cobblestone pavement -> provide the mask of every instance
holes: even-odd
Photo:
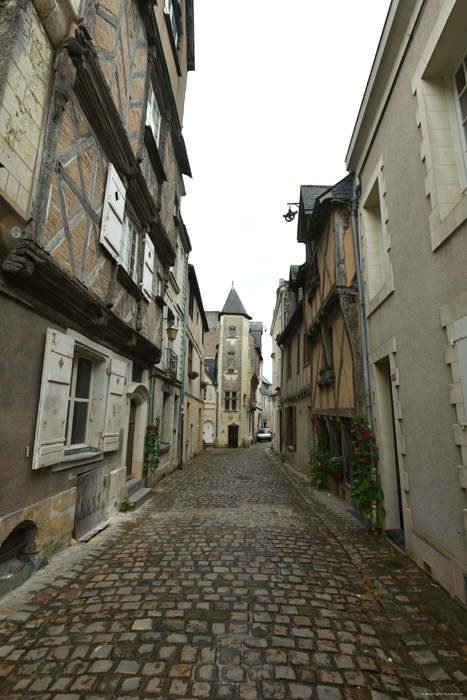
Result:
[[[0,698],[10,700],[33,698],[44,700],[179,699],[300,700],[385,700],[389,698],[465,697],[467,685],[467,611],[393,547],[371,535],[335,498],[312,491],[304,481],[269,456],[266,447],[258,445],[249,450],[215,450],[198,456],[189,467],[160,481],[150,502],[136,513],[118,515],[116,523],[90,544],[70,547],[22,588],[0,601]]]

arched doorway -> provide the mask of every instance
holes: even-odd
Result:
[[[203,440],[206,445],[212,445],[214,441],[214,425],[212,421],[208,420],[204,422],[203,435]]]
[[[145,435],[147,423],[149,391],[144,384],[131,382],[129,388],[127,397],[129,402],[127,405],[128,417],[125,464],[127,472],[125,478],[141,478],[143,474],[144,450]]]

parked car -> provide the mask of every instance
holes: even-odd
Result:
[[[270,441],[272,440],[272,436],[271,432],[269,428],[260,428],[258,431],[257,436],[257,440],[258,442],[263,441]]]

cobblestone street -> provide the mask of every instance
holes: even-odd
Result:
[[[23,587],[0,601],[0,695],[1,699],[92,700],[124,698],[279,700],[341,700],[467,696],[467,612],[396,549],[373,536],[334,497],[312,491],[306,481],[288,471],[268,454],[268,447],[258,445],[249,450],[217,450],[202,453],[188,467],[159,482],[150,501],[137,513],[119,514],[114,524],[92,542],[70,547]]]

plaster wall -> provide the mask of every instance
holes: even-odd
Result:
[[[399,466],[404,486],[404,516],[408,552],[421,565],[426,561],[432,568],[433,576],[465,602],[463,576],[467,573],[466,488],[460,485],[458,465],[462,463],[462,455],[455,436],[458,419],[451,401],[451,385],[456,381],[455,368],[447,356],[447,336],[442,322],[443,310],[467,293],[465,272],[467,260],[465,241],[467,225],[464,217],[440,246],[434,242],[430,222],[434,202],[432,196],[427,197],[426,180],[429,165],[420,117],[419,95],[414,94],[413,81],[434,28],[448,3],[433,1],[427,3],[400,72],[381,124],[361,172],[362,194],[370,188],[375,171],[382,166],[386,188],[384,199],[386,226],[390,238],[389,261],[392,269],[394,289],[372,306],[368,298],[368,277],[365,282],[367,296],[369,353],[373,363],[389,356],[385,346],[391,341],[394,347],[391,362],[391,393],[395,411]],[[435,128],[446,128],[445,119],[430,121]],[[379,447],[385,455],[384,439]],[[377,400],[373,383],[372,400]]]

